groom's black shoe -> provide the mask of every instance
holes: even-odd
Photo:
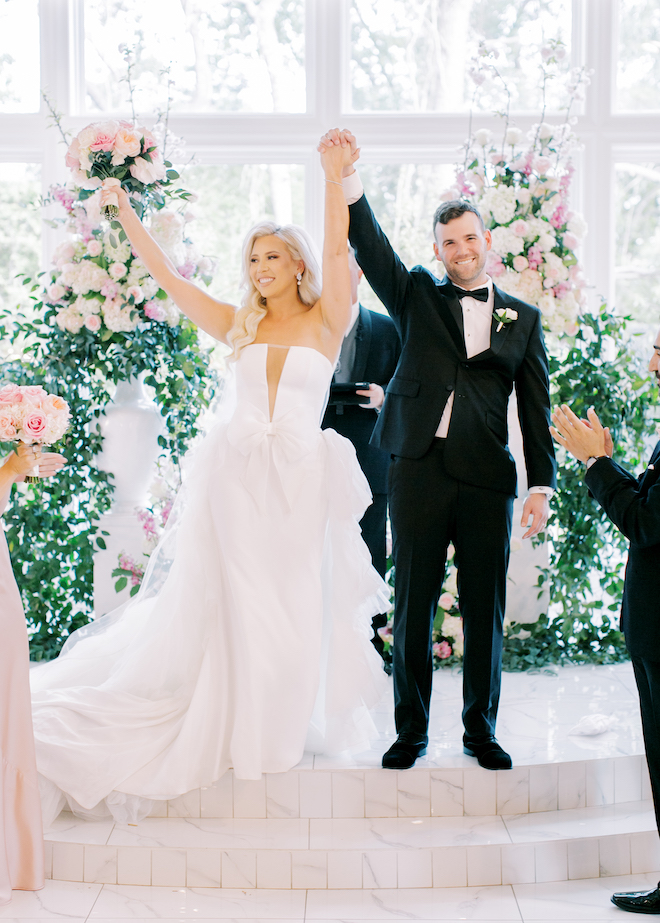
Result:
[[[471,756],[476,757],[480,766],[490,770],[508,770],[512,768],[512,764],[511,757],[503,750],[494,737],[482,742],[474,743],[464,738],[464,745],[463,749],[465,754]]]
[[[427,744],[425,743],[412,744],[398,739],[383,756],[382,761],[382,767],[389,769],[406,769],[412,767],[418,757],[426,754]]]
[[[656,914],[660,914],[660,882],[657,888],[648,891],[632,892],[618,892],[613,894],[611,899],[614,904],[622,910],[639,913]]]

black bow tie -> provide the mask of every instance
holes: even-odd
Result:
[[[460,299],[464,297],[470,297],[483,302],[487,302],[489,295],[489,287],[484,287],[474,290],[468,291],[454,285],[454,289],[458,298]]]

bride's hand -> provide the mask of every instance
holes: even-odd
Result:
[[[329,162],[334,164],[339,160],[341,164],[342,177],[354,172],[354,163],[359,159],[360,153],[355,136],[347,130],[332,129],[322,136],[317,149],[321,155],[322,165],[327,175],[325,155],[330,154]]]
[[[39,468],[39,478],[52,476],[66,464],[66,460],[62,455],[55,453],[42,454],[41,445],[27,445],[20,442],[16,449],[6,459],[4,465],[11,475],[13,482],[22,481],[26,476],[31,474],[38,465]]]
[[[100,204],[101,208],[106,206],[115,204],[115,197],[117,201],[120,214],[121,211],[132,207],[127,193],[116,180],[104,180],[101,189]]]

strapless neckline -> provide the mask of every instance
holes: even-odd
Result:
[[[243,348],[246,349],[252,347],[265,347],[266,349],[270,347],[288,349],[288,350],[295,349],[301,349],[310,351],[315,353],[326,361],[331,368],[334,368],[334,364],[329,360],[327,356],[315,348],[303,345],[297,345],[285,346],[280,344],[256,343],[252,343]]]

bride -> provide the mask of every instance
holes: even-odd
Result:
[[[244,246],[244,297],[241,309],[217,301],[180,276],[140,222],[124,192],[119,190],[119,218],[133,247],[153,277],[195,323],[234,349],[235,403],[203,441],[171,517],[172,525],[153,556],[143,587],[134,601],[73,634],[57,660],[32,669],[34,728],[45,818],[48,824],[66,804],[81,817],[112,815],[120,822],[132,822],[150,812],[153,800],[167,800],[214,782],[230,767],[243,780],[292,769],[307,749],[326,751],[366,745],[376,732],[368,712],[382,695],[384,676],[370,638],[370,620],[387,602],[386,587],[373,568],[358,525],[371,496],[350,441],[319,426],[342,339],[350,321],[351,302],[347,250],[348,214],[341,182],[342,167],[357,158],[348,147],[335,146],[321,155],[325,179],[325,227],[322,290],[312,250],[303,229],[262,223],[249,233]]]

